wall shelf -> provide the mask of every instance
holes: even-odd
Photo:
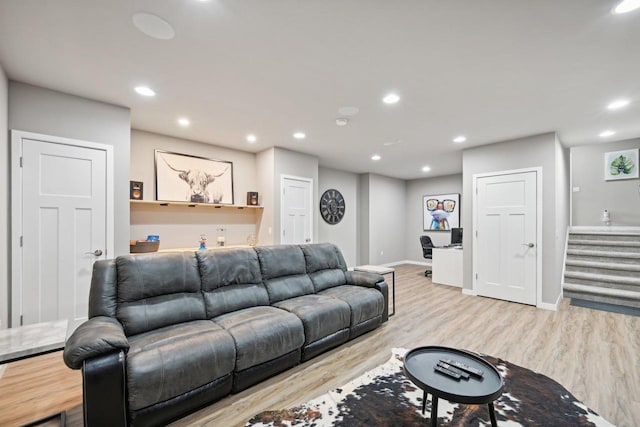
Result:
[[[194,208],[216,209],[233,210],[231,209],[238,210],[248,209],[257,210],[263,210],[263,206],[241,205],[223,205],[219,204],[197,203],[186,202],[170,201],[141,200],[140,200],[130,200],[130,206],[159,206],[163,207],[174,206]]]

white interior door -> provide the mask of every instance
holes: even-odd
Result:
[[[311,243],[313,238],[312,233],[312,206],[311,201],[312,185],[312,181],[307,179],[290,177],[282,177],[282,209],[281,213],[282,217],[282,225],[281,242],[284,244],[298,244]]]
[[[537,258],[538,254],[537,235],[537,172],[528,172],[491,176],[476,178],[476,230],[475,254],[476,290],[479,295],[527,304],[536,305],[537,287]]]
[[[19,293],[19,298],[13,298],[12,317],[14,327],[20,314],[19,324],[24,325],[60,319],[79,320],[87,318],[89,291],[93,263],[98,259],[104,259],[107,255],[107,154],[105,150],[84,147],[37,139],[20,138],[16,143],[21,154],[18,176],[21,205],[19,211],[21,215],[17,229],[21,236],[19,256],[13,266],[18,266],[17,287],[14,279],[13,291]]]

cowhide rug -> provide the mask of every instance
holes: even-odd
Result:
[[[368,426],[429,426],[430,394],[424,417],[421,413],[423,391],[408,380],[403,372],[403,359],[407,349],[392,349],[393,355],[389,361],[341,387],[297,407],[260,413],[247,422],[246,427],[273,426],[319,427],[326,426],[347,427]],[[495,412],[499,426],[613,426],[578,400],[560,384],[545,376],[503,360],[488,356],[482,356],[497,367],[504,379],[505,385],[503,394],[495,403]],[[457,426],[490,426],[490,421],[487,405],[467,405],[451,403],[441,398],[438,403],[438,426],[448,427]]]

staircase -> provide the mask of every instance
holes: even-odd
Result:
[[[574,228],[569,231],[566,256],[563,289],[563,293],[565,297],[631,307],[640,308],[640,231],[621,231],[601,229],[583,230]]]

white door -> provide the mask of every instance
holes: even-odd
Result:
[[[479,295],[532,305],[536,305],[537,283],[537,172],[517,173],[476,178],[476,220],[475,229],[477,233],[475,246],[476,260],[476,290]]]
[[[20,138],[15,144],[21,153],[18,188],[20,201],[18,226],[13,229],[21,235],[19,255],[14,264],[19,270],[13,285],[14,292],[18,288],[19,298],[13,298],[13,326],[30,324],[61,319],[80,320],[87,318],[90,282],[93,262],[107,257],[107,154],[105,150],[89,148],[36,139]]]
[[[313,238],[312,233],[312,207],[311,203],[312,185],[312,181],[304,178],[282,177],[282,209],[281,213],[282,217],[282,227],[281,240],[282,244],[296,244],[311,243]]]

